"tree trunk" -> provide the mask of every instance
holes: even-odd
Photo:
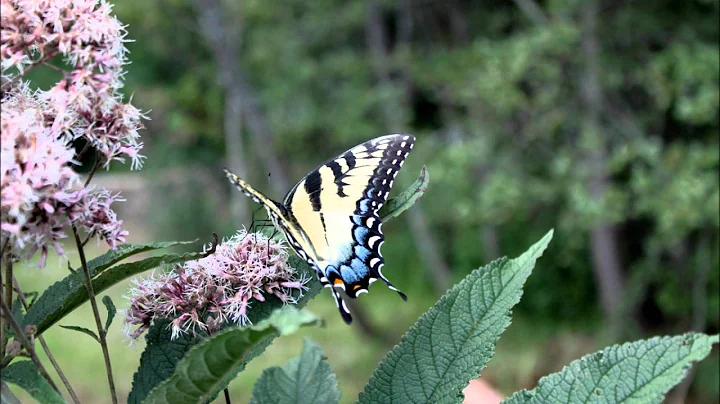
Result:
[[[275,198],[282,198],[290,189],[290,184],[287,176],[286,169],[282,163],[273,144],[273,138],[270,127],[264,112],[259,103],[257,94],[247,78],[243,68],[237,65],[235,80],[238,87],[243,95],[243,112],[252,140],[251,144],[254,152],[264,164],[270,175],[270,183],[275,194]]]
[[[428,226],[423,213],[418,205],[408,212],[408,218],[418,251],[421,255],[426,270],[433,281],[433,285],[440,295],[449,288],[450,272],[440,253],[434,236]],[[367,8],[366,40],[371,57],[371,61],[379,86],[386,88],[397,88],[398,84],[392,81],[387,44],[387,37],[382,20],[382,10],[376,2],[369,2]],[[394,102],[388,102],[382,109],[384,114],[383,118],[386,126],[390,132],[397,131],[403,131],[407,124],[406,116],[409,103],[409,84],[407,75],[403,74],[399,83],[401,96]],[[398,27],[400,27],[397,46],[409,46],[412,25],[410,1],[403,1],[398,16]]]
[[[241,24],[226,24],[224,17],[225,13],[222,6],[218,0],[195,0],[194,5],[198,14],[200,28],[212,48],[218,69],[221,83],[224,90],[224,130],[226,149],[226,166],[239,177],[247,179],[247,171],[242,134],[242,117],[243,93],[235,81],[236,73],[236,64],[239,60],[239,46],[241,30]],[[248,199],[240,193],[233,190],[230,195],[231,215],[234,222],[239,223],[248,219]]]
[[[277,199],[283,196],[289,189],[286,171],[273,145],[271,131],[266,117],[259,104],[257,95],[241,65],[240,49],[242,29],[243,25],[239,15],[235,14],[236,21],[231,21],[227,16],[233,14],[218,0],[195,0],[194,4],[199,17],[201,29],[211,46],[220,72],[221,81],[225,92],[225,126],[228,163],[239,176],[246,178],[248,173],[245,164],[244,146],[242,139],[242,119],[245,119],[251,140],[250,146],[271,175],[270,182]]]
[[[583,30],[582,51],[585,62],[585,71],[581,88],[581,95],[584,105],[584,125],[581,143],[585,146],[586,162],[591,171],[588,185],[591,197],[596,200],[602,200],[611,182],[606,171],[607,164],[600,115],[603,108],[603,102],[599,78],[599,45],[596,30],[598,5],[596,0],[590,0],[582,7],[582,26]],[[617,248],[617,233],[615,227],[599,221],[591,231],[591,252],[594,272],[600,295],[602,309],[610,324],[614,326],[623,293],[623,284],[620,259]]]

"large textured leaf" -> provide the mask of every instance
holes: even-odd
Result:
[[[339,402],[341,396],[336,377],[331,367],[326,361],[321,348],[309,339],[305,339],[302,352],[299,357],[291,359],[282,367],[272,367],[265,370],[254,386],[251,404],[335,404]]]
[[[0,371],[0,377],[3,382],[15,384],[24,390],[40,403],[47,403],[51,404],[62,403],[66,403],[63,399],[40,374],[32,361],[28,360],[16,361]]]
[[[379,212],[379,215],[385,222],[399,215],[414,205],[417,201],[427,190],[429,182],[429,175],[426,167],[423,166],[419,177],[409,188],[404,191],[397,197],[389,199]]]
[[[168,242],[143,245],[134,245],[120,246],[117,251],[111,251],[88,262],[88,267],[95,293],[98,294],[118,282],[130,276],[161,265],[182,262],[200,257],[201,253],[169,254],[152,257],[130,263],[126,263],[115,266],[108,270],[108,268],[123,259],[139,253],[186,243],[187,242]],[[88,300],[87,290],[83,281],[84,275],[81,270],[76,270],[76,274],[71,274],[50,286],[29,309],[22,321],[23,326],[33,324],[37,325],[37,334],[41,333]]]
[[[560,372],[541,378],[535,390],[521,390],[503,402],[509,404],[556,402],[561,403],[661,403],[666,393],[683,379],[692,363],[706,357],[710,352],[713,344],[718,343],[718,336],[708,336],[703,334],[689,333],[681,336],[669,337],[658,337],[610,347],[572,362]]]
[[[279,334],[284,335],[295,332],[300,326],[319,323],[319,319],[308,312],[298,311],[294,306],[285,306],[275,311],[270,317],[254,326],[230,329],[219,333],[195,345],[178,363],[172,376],[150,392],[144,403],[170,403],[174,404],[208,402],[227,386],[237,373],[235,369],[249,360],[248,356],[257,356],[256,345],[264,345],[264,340],[273,338]]]
[[[402,338],[400,344],[393,349],[381,363],[360,395],[360,403],[462,403],[462,391],[470,380],[479,376],[480,372],[491,358],[500,335],[511,322],[510,316],[512,307],[520,301],[522,288],[532,269],[552,238],[552,230],[521,256],[513,260],[501,259],[473,272],[441,298]]]
[[[133,377],[133,386],[128,398],[130,404],[143,402],[151,390],[173,374],[178,362],[190,348],[203,339],[187,335],[171,340],[167,322],[159,321],[151,326],[146,336],[146,347],[141,356],[140,365]],[[311,268],[302,260],[293,255],[290,260],[291,264],[300,272],[312,278],[308,285],[309,289],[294,307],[301,308],[322,289]],[[265,319],[275,310],[283,306],[283,302],[274,297],[269,297],[266,301],[260,304],[253,304],[248,311],[248,318],[255,325]],[[255,349],[245,356],[246,362],[239,363],[234,370],[233,377],[245,368],[246,363],[263,352],[272,341],[274,337],[272,335],[256,344]]]

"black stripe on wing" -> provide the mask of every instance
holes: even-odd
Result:
[[[392,187],[394,180],[408,155],[414,145],[415,137],[411,135],[389,135],[369,141],[348,152],[359,151],[362,155],[362,148],[365,148],[367,154],[373,154],[382,149],[382,155],[370,179],[361,199],[357,203],[356,215],[367,215],[371,212],[376,213],[385,203]]]

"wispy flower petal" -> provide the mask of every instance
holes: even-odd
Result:
[[[266,301],[269,296],[274,296],[284,303],[296,303],[306,289],[308,278],[298,274],[288,263],[288,251],[285,244],[271,239],[260,233],[248,234],[244,229],[217,247],[216,252],[202,259],[190,261],[170,272],[152,276],[142,281],[134,281],[136,286],[129,292],[130,306],[125,313],[125,323],[139,328],[126,327],[126,335],[134,341],[157,319],[169,319],[172,329],[171,338],[174,339],[184,334],[201,332],[212,333],[230,322],[240,325],[249,324],[248,311],[253,304]]]

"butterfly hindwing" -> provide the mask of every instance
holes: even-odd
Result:
[[[381,273],[384,262],[380,249],[384,241],[381,220],[377,213],[386,201],[396,176],[413,146],[415,137],[400,134],[385,136],[367,141],[320,165],[294,186],[284,199],[282,204],[272,201],[232,174],[227,173],[229,179],[251,198],[265,206],[276,226],[280,227],[295,250],[314,267],[322,284],[330,288],[343,318],[349,324],[351,316],[335,287],[343,289],[351,299],[367,292],[370,284],[380,278],[405,299],[405,295],[394,287]]]

